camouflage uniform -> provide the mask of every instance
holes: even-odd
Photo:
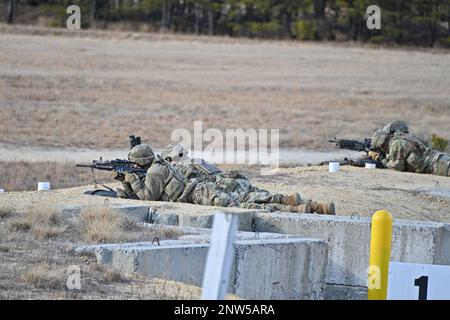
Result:
[[[271,211],[304,212],[310,212],[311,207],[319,212],[326,212],[334,215],[334,204],[325,205],[311,200],[302,200],[300,195],[297,193],[287,196],[258,188],[252,185],[247,177],[235,170],[231,170],[224,172],[201,159],[190,159],[187,155],[187,151],[184,146],[177,142],[173,142],[162,150],[161,156],[172,164],[187,180],[197,182],[196,191],[192,201],[201,204],[205,204],[209,202],[207,199],[213,197],[214,193],[219,193],[218,199],[226,203],[231,203],[242,208],[257,209],[263,209]],[[205,201],[201,201],[200,197],[204,197]]]
[[[172,142],[163,149],[161,156],[173,164],[178,171],[189,180],[194,179],[201,181],[213,182],[217,186],[227,193],[235,193],[240,196],[232,195],[233,198],[238,198],[239,202],[264,204],[262,203],[275,203],[282,204],[283,194],[271,194],[269,191],[258,188],[252,185],[247,177],[235,170],[231,170],[224,172],[200,159],[192,159],[188,157],[188,151],[180,142]]]
[[[196,179],[199,181],[205,181],[212,182],[226,193],[234,194],[231,197],[237,198],[240,203],[256,203],[260,204],[269,203],[274,203],[283,204],[284,195],[280,194],[273,194],[266,190],[258,188],[252,185],[247,177],[235,170],[231,170],[224,172],[221,171],[209,174],[199,169],[193,163],[194,159],[177,162],[174,167],[188,179]]]
[[[399,171],[403,171],[432,174],[446,176],[450,176],[450,155],[435,150],[429,147],[425,142],[415,135],[408,133],[408,130],[388,131],[384,128],[377,131],[372,138],[372,147],[379,150],[380,157],[379,158],[384,167]]]

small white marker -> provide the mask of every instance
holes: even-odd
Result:
[[[50,191],[50,182],[38,182],[38,191]]]
[[[340,170],[340,166],[339,162],[329,162],[329,172],[338,172]]]
[[[370,169],[374,169],[376,168],[376,164],[374,163],[365,163],[365,168]]]

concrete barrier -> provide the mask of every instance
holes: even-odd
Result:
[[[328,263],[325,282],[327,283],[326,297],[362,299],[367,297],[366,283],[367,279],[367,269],[369,262],[370,232],[371,218],[365,218],[342,216],[326,216],[322,215],[257,212],[243,213],[241,221],[240,230],[253,230],[261,232],[280,233],[296,235],[301,237],[314,238],[325,240],[328,245]],[[394,224],[391,261],[397,261],[419,263],[428,263],[450,265],[450,225],[445,223],[399,220],[394,220]],[[182,226],[210,227],[209,219],[203,215],[202,219],[193,220],[187,219],[181,219],[177,222]],[[158,216],[162,217],[168,213],[160,213]]]
[[[287,233],[307,237],[322,239],[328,243],[328,263],[325,282],[329,285],[338,285],[330,290],[334,292],[333,296],[350,296],[355,297],[351,292],[355,292],[357,298],[365,291],[367,276],[367,268],[369,264],[370,232],[371,220],[367,218],[313,215],[303,214],[257,213],[254,217],[257,231]],[[450,229],[448,224],[431,222],[398,220],[394,220],[391,261],[395,261],[419,263],[428,263],[450,265]]]
[[[304,214],[274,213],[240,210],[240,225],[239,230],[253,230],[261,232],[278,233],[295,235],[302,237],[325,240],[328,245],[328,263],[325,281],[327,285],[326,297],[351,298],[365,298],[370,239],[370,218],[335,216],[328,216]],[[430,222],[398,220],[394,220],[394,224],[391,261],[397,261],[417,263],[428,263],[450,265],[450,228],[449,224]],[[143,221],[151,221],[156,224],[164,224],[198,228],[210,228],[213,220],[213,213],[216,208],[191,206],[187,211],[177,204],[170,203],[161,208],[153,209],[149,206],[131,205],[124,205],[118,209]],[[191,236],[185,238],[193,240]]]
[[[262,238],[253,240],[236,240],[235,245],[235,255],[230,282],[229,292],[241,297],[251,299],[323,299],[325,285],[324,280],[327,261],[327,247],[324,241],[312,239],[283,238],[278,235],[268,235],[260,234]],[[203,235],[200,239],[180,240],[173,240],[161,241],[159,245],[146,242],[142,243],[115,244],[92,246],[83,246],[76,249],[80,253],[95,253],[100,264],[106,265],[125,272],[136,272],[145,276],[160,278],[201,286],[208,248],[208,243],[197,243],[205,240]],[[248,233],[244,238],[250,238]]]

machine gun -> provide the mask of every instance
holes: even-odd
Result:
[[[107,186],[96,181],[95,174],[94,170],[96,170],[116,172],[120,174],[131,173],[137,174],[140,177],[145,177],[146,175],[147,169],[136,167],[135,163],[131,161],[127,160],[120,159],[112,160],[108,160],[104,161],[101,157],[99,160],[93,160],[91,164],[76,164],[76,167],[87,168],[91,168],[92,172],[93,181],[95,186],[100,185],[112,191],[114,191]]]
[[[93,170],[113,171],[124,174],[127,173],[134,173],[140,176],[145,176],[148,169],[140,168],[135,166],[134,162],[127,160],[122,159],[110,160],[103,161],[101,157],[100,160],[93,160],[91,165],[83,164],[78,164],[75,166],[79,167],[90,168]]]
[[[366,138],[362,141],[352,140],[339,139],[335,138],[333,140],[329,140],[330,143],[335,143],[338,148],[356,151],[362,151],[368,153],[371,149],[371,140],[370,138]]]
[[[378,150],[374,150],[371,146],[371,139],[366,137],[363,141],[340,139],[334,138],[333,140],[329,140],[330,143],[335,143],[336,146],[342,149],[364,152],[366,153],[366,156],[360,158],[356,160],[345,158],[344,159],[343,163],[354,166],[364,167],[366,163],[375,163],[377,168],[385,168],[379,160],[374,160],[368,156],[369,151],[381,152]]]
[[[91,164],[76,164],[76,167],[86,168],[90,168],[92,172],[92,175],[95,187],[96,189],[98,184],[106,188],[111,192],[117,195],[115,191],[109,187],[103,184],[99,184],[96,180],[95,175],[95,170],[108,171],[115,172],[121,175],[128,173],[132,173],[136,174],[140,177],[145,177],[146,175],[147,169],[142,168],[138,167],[135,163],[129,160],[122,159],[108,160],[103,160],[101,156],[99,160],[93,160]],[[141,144],[141,137],[133,135],[130,135],[129,138],[130,149],[136,146]],[[91,192],[89,190],[86,194],[95,194],[103,192],[105,190],[95,190]]]

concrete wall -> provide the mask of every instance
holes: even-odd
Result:
[[[231,274],[229,292],[248,299],[323,299],[325,291],[325,285],[324,280],[327,261],[327,247],[324,241],[309,239],[288,238],[272,239],[263,236],[263,239],[249,240],[237,240],[235,244],[235,255]],[[79,253],[95,252],[99,263],[110,266],[125,272],[136,272],[149,277],[162,278],[186,283],[201,286],[209,245],[175,240],[170,241],[161,241],[161,246],[147,243],[112,245],[86,246],[78,248]]]
[[[254,212],[252,213],[240,213],[240,230],[250,230],[254,229],[258,232],[265,232],[291,234],[305,237],[325,240],[329,247],[326,277],[327,289],[326,297],[349,298],[366,298],[366,285],[367,275],[366,271],[369,263],[370,231],[371,222],[370,218],[301,214]],[[441,223],[418,221],[394,220],[392,251],[392,261],[441,264],[450,265],[450,225]],[[181,219],[177,222],[182,226],[210,227],[210,220],[203,215],[202,219]],[[159,217],[161,218],[168,213],[159,213]]]
[[[356,286],[365,287],[367,279],[367,268],[369,264],[370,234],[371,222],[370,218],[356,218],[333,216],[310,215],[304,214],[300,215],[269,213],[259,213],[254,216],[257,230],[267,232],[276,232],[294,234],[304,237],[316,238],[325,240],[329,246],[328,261],[325,283],[332,285],[340,285],[343,289],[347,286]],[[391,260],[396,261],[420,263],[450,264],[450,233],[449,225],[441,223],[398,220],[394,222]],[[355,291],[354,287],[347,290]]]
[[[369,260],[370,234],[370,218],[365,218],[337,216],[327,216],[306,214],[272,213],[240,210],[240,225],[239,230],[255,230],[259,232],[265,232],[289,234],[305,237],[325,240],[328,246],[328,263],[325,282],[327,283],[327,297],[342,297],[365,298],[367,276],[366,272]],[[392,261],[419,263],[428,263],[450,265],[450,224],[416,221],[394,220],[392,252]],[[153,210],[148,206],[126,205],[118,209],[125,213],[156,224],[165,224],[199,228],[210,228],[213,220],[213,213],[219,208],[203,207],[197,213],[194,206],[191,206],[189,211],[171,204],[168,208]]]

